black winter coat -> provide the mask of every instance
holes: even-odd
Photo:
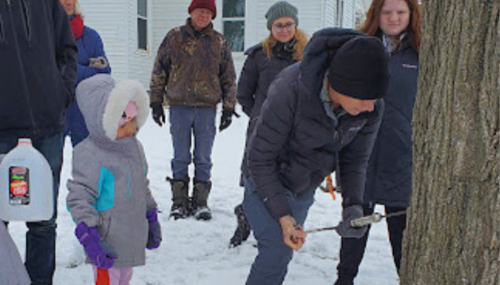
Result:
[[[334,171],[338,162],[340,174],[340,182],[344,190],[344,206],[362,204],[367,165],[380,123],[383,110],[383,100],[377,101],[374,112],[352,116],[348,114],[341,117],[336,129],[331,119],[326,113],[320,98],[325,73],[335,53],[345,42],[354,37],[365,36],[357,31],[330,28],[321,30],[314,34],[306,49],[303,61],[295,64],[281,72],[271,86],[247,149],[249,171],[256,185],[256,189],[272,216],[277,220],[281,217],[292,214],[291,210],[286,198],[286,190],[297,196],[316,189],[327,175]]]
[[[237,99],[243,110],[250,118],[247,130],[247,139],[246,146],[248,143],[248,139],[256,124],[256,120],[260,114],[262,106],[266,99],[268,90],[271,84],[276,77],[282,70],[296,62],[293,58],[293,50],[289,51],[285,48],[285,44],[277,43],[273,49],[273,57],[269,60],[261,44],[259,44],[249,49],[245,54],[248,55],[241,73],[238,85]],[[246,169],[245,156],[242,165],[242,173],[247,174],[248,170]],[[239,185],[243,186],[242,181]]]
[[[44,135],[51,134],[64,130],[65,115],[65,110],[73,100],[77,69],[77,48],[71,28],[65,11],[58,0],[0,0],[0,136],[7,134],[30,137],[37,135]]]
[[[416,98],[419,61],[418,54],[407,41],[400,50],[392,54],[390,62],[391,78],[387,94],[384,98],[385,108],[383,119],[369,163],[365,193],[365,203],[370,204],[377,203],[392,207],[408,207],[411,195],[412,183],[412,118],[414,103]]]
[[[239,79],[237,96],[238,102],[242,107],[243,111],[249,116],[251,120],[259,116],[262,105],[267,98],[267,93],[270,85],[277,75],[285,68],[297,62],[293,58],[293,51],[289,51],[285,50],[285,45],[278,43],[273,49],[273,57],[269,60],[260,43],[246,51],[247,58],[244,65]]]

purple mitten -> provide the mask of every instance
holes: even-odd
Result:
[[[159,247],[161,243],[162,239],[161,227],[158,221],[158,217],[157,210],[156,208],[147,211],[146,216],[147,219],[149,224],[148,237],[146,248],[152,250],[150,249],[155,249]]]
[[[108,269],[112,267],[114,263],[114,261],[118,256],[112,247],[103,241],[101,241],[101,237],[96,227],[88,227],[84,222],[80,222],[75,230],[75,234],[80,242],[83,246],[86,253],[91,262],[96,266],[102,269]]]

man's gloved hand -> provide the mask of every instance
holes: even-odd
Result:
[[[152,115],[155,122],[161,127],[165,122],[165,116],[163,107],[162,103],[156,102],[158,103],[152,103],[151,105],[152,111]]]
[[[101,56],[100,57],[94,58],[90,58],[89,62],[89,66],[98,69],[103,69],[107,67],[108,67],[109,64],[105,57]]]
[[[105,242],[101,240],[101,236],[96,227],[88,227],[84,222],[80,222],[75,230],[75,234],[79,241],[83,246],[86,253],[88,257],[93,264],[99,268],[104,269],[108,269],[112,267],[115,259],[119,256],[114,249],[110,245]]]
[[[146,248],[152,250],[150,249],[155,249],[159,247],[162,241],[162,236],[161,227],[158,221],[158,212],[156,208],[147,211],[146,216],[147,219],[149,224],[148,237]]]
[[[351,221],[355,219],[363,217],[363,208],[359,205],[353,205],[343,209],[342,216],[342,220],[337,227],[336,230],[339,235],[344,238],[360,238],[364,236],[367,230],[367,226],[356,228],[351,226]]]
[[[219,129],[219,131],[222,131],[229,127],[232,122],[232,115],[234,114],[234,110],[230,109],[223,109]]]

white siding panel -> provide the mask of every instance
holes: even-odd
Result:
[[[147,88],[148,88],[153,64],[154,53],[151,49],[151,45],[153,32],[152,31],[154,14],[152,15],[154,1],[148,0],[148,44],[150,47],[148,51],[138,49],[138,39],[137,16],[137,0],[128,0],[127,26],[128,34],[128,46],[127,44],[129,61],[128,72],[128,78],[137,80]]]
[[[128,39],[127,30],[123,28],[126,24],[127,20],[126,11],[127,13],[127,3],[122,0],[86,0],[80,2],[85,18],[85,25],[95,29],[100,35],[103,41],[105,51],[110,63],[112,69],[112,73],[115,78],[119,80],[127,77],[127,67],[128,69],[127,57],[128,53],[127,48],[127,43]]]
[[[357,0],[345,0],[344,4],[344,8],[343,27],[348,28],[354,28],[355,22],[355,1]]]

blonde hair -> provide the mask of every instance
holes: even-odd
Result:
[[[309,40],[307,34],[299,28],[296,28],[294,39],[296,40],[294,47],[293,59],[297,61],[301,61],[303,57],[305,48]],[[269,60],[273,57],[272,48],[276,45],[277,41],[271,33],[262,43],[263,49]]]

